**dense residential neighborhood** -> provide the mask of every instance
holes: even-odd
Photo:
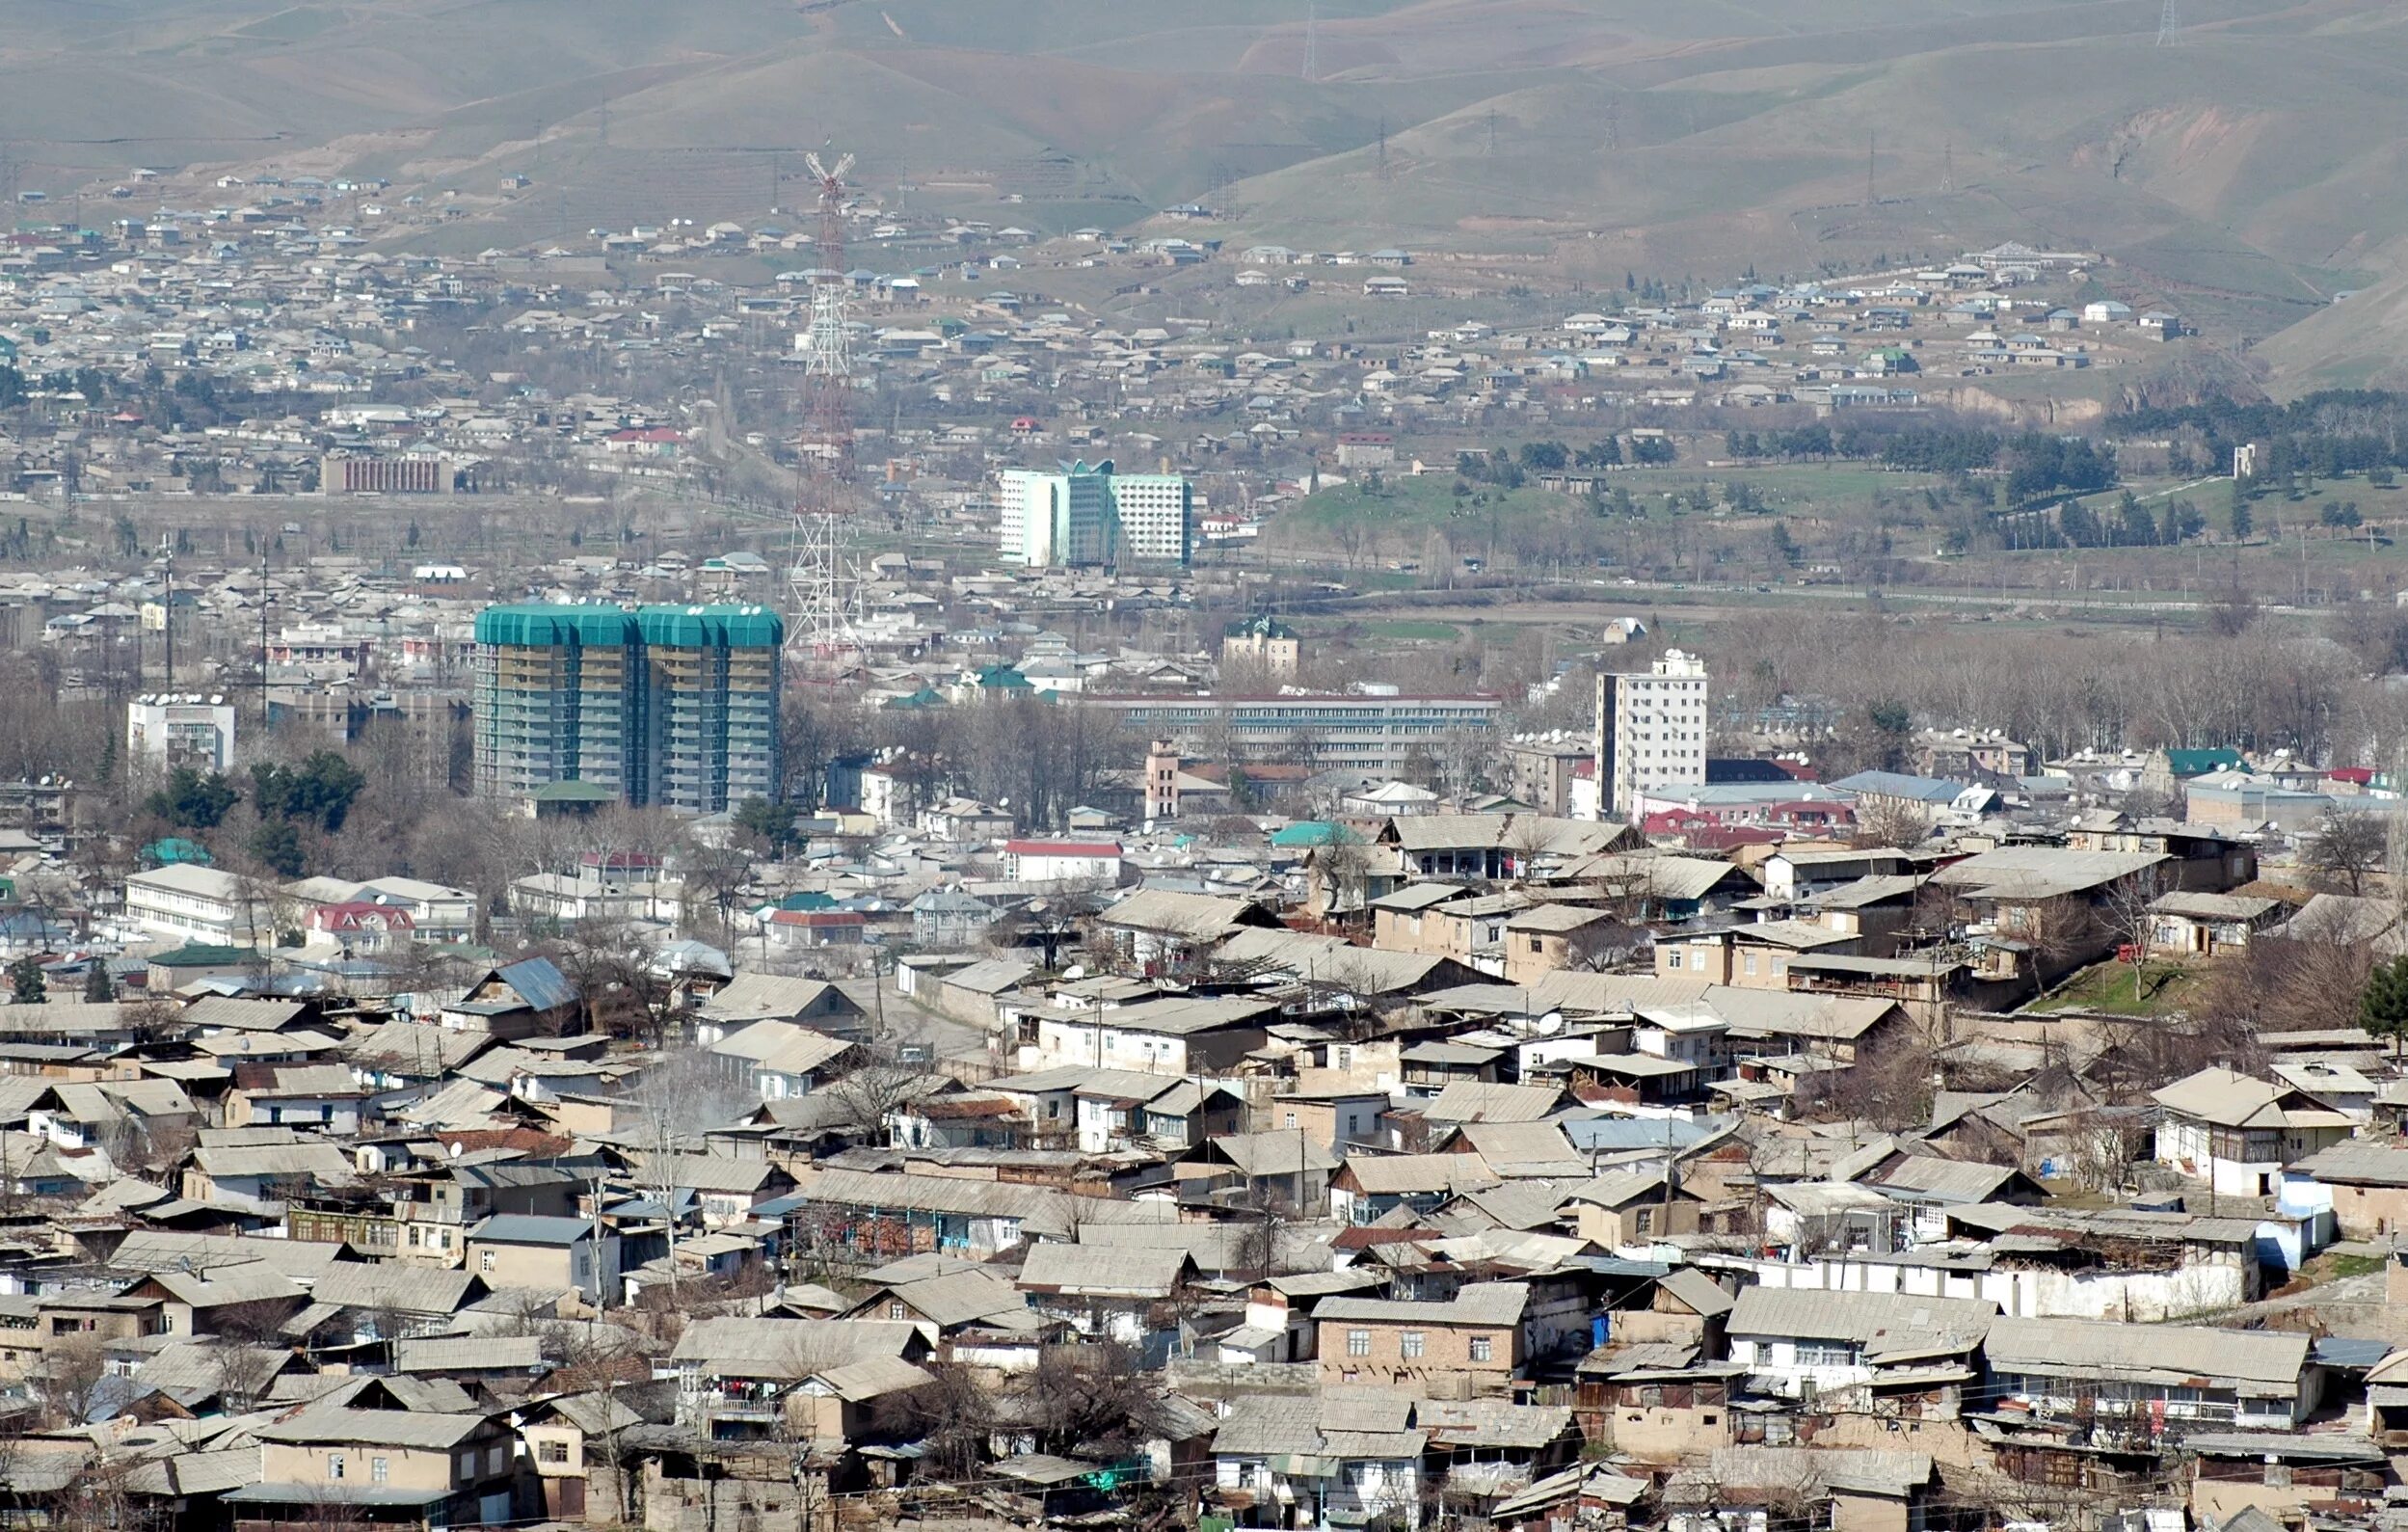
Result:
[[[2104,254],[2005,240],[1775,278],[1533,281],[1518,256],[1458,257],[1376,231],[1349,250],[1297,251],[1183,202],[1112,229],[948,213],[918,185],[856,185],[832,145],[807,153],[817,207],[743,222],[672,218],[467,252],[536,178],[466,200],[284,167],[126,175],[100,226],[16,190],[0,255],[0,1532],[635,1526],[657,1532],[1025,1528],[1325,1532],[2398,1532],[2408,1513],[2408,596],[2378,563],[2393,535],[2331,489],[2394,490],[2408,400],[2370,389],[2299,407],[2208,401],[2227,363]]]

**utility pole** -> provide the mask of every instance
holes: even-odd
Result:
[[[261,551],[261,578],[259,596],[260,691],[259,696],[260,710],[259,720],[264,733],[269,721],[269,657],[268,653],[269,562],[269,546],[263,542]]]
[[[172,540],[166,554],[162,626],[165,651],[165,685],[172,692],[174,685],[174,658],[173,638],[174,600],[173,557],[174,551]]]
[[[1876,139],[1874,133],[1868,132],[1867,162],[1864,205],[1871,207],[1877,204],[1875,175]]]

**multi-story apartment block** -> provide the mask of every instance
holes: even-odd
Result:
[[[1702,658],[1673,648],[1656,660],[1648,674],[1599,674],[1597,685],[1596,778],[1604,816],[1628,820],[1638,796],[1665,787],[1703,785],[1708,737],[1708,681]]]
[[[186,766],[201,771],[223,772],[230,769],[233,762],[236,708],[222,695],[158,694],[139,696],[127,705],[127,749],[129,758],[147,759],[169,769]]]
[[[493,795],[524,794],[556,782],[580,781],[607,790],[625,802],[711,814],[754,796],[775,798],[782,783],[778,728],[784,623],[764,607],[721,605],[643,607],[529,605],[489,607],[477,619],[474,689],[474,771],[478,792]]]
[[[1200,743],[1214,739],[1232,739],[1259,759],[1284,759],[1322,768],[1395,773],[1417,756],[1444,761],[1457,741],[1490,735],[1502,703],[1489,696],[1412,696],[1347,693],[1229,697],[1209,695],[1092,696],[1080,699],[1081,705],[1101,708],[1122,727],[1151,739]]]
[[[1175,475],[1123,475],[1107,460],[1094,465],[1075,461],[1057,470],[1003,470],[998,486],[999,550],[1006,561],[1032,567],[1109,565],[1126,560],[1184,564],[1190,560],[1192,539],[1192,491],[1188,479]]]

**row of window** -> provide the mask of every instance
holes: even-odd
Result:
[[[1426,1332],[1418,1330],[1400,1331],[1400,1356],[1406,1360],[1424,1357],[1426,1347]],[[1347,1336],[1347,1355],[1351,1357],[1369,1357],[1372,1350],[1372,1332],[1368,1330],[1351,1329]],[[1468,1341],[1468,1357],[1473,1362],[1486,1362],[1493,1358],[1493,1342],[1491,1336],[1471,1336]]]

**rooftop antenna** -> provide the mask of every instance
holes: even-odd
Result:
[[[2179,25],[2178,11],[2178,0],[2163,0],[2158,30],[2155,41],[2158,47],[2173,46]]]

